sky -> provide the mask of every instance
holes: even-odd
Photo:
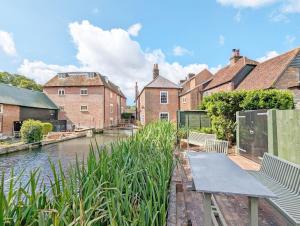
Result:
[[[300,46],[300,0],[188,0],[145,1],[141,0],[63,0],[6,0],[0,0],[1,9],[0,18],[0,71],[23,74],[42,84],[59,72],[74,71],[97,71],[104,75],[121,88],[128,98],[128,104],[133,104],[135,82],[137,81],[140,89],[152,79],[152,68],[154,63],[158,63],[161,75],[177,83],[189,73],[197,73],[206,68],[214,73],[219,69],[228,64],[232,48],[239,48],[242,55],[252,59],[262,61]]]

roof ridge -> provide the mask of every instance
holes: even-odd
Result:
[[[3,83],[1,81],[0,85],[4,85],[8,87],[16,88],[17,89],[22,89],[26,91],[34,92],[43,93],[42,91],[32,90],[27,88],[15,86],[15,85]]]
[[[279,57],[283,57],[281,56],[288,54],[292,52],[297,52],[297,54],[300,50],[300,47],[296,47],[298,48],[295,48],[291,50],[285,52],[271,58],[259,63],[260,64],[265,63]]]

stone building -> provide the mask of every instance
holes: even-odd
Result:
[[[239,90],[248,90],[271,89],[279,89],[290,90],[294,94],[294,98],[295,102],[297,108],[300,108],[300,48],[296,48],[288,52],[275,57],[261,63],[257,65],[253,71],[240,83],[237,88]]]
[[[45,84],[43,88],[44,93],[59,107],[60,111],[57,117],[61,120],[67,120],[67,129],[78,128],[93,128],[100,129],[112,126],[116,126],[121,119],[121,115],[124,111],[126,107],[126,98],[118,86],[109,81],[107,77],[95,72],[71,72],[69,73],[59,73]]]
[[[196,110],[201,102],[202,100],[203,92],[206,87],[212,79],[213,78],[213,74],[209,71],[206,69],[202,70],[202,71],[195,75],[196,74],[189,74],[187,78],[184,80],[179,81],[181,86],[182,86],[182,90],[179,95],[180,110]]]
[[[49,121],[56,120],[57,116],[58,108],[44,93],[16,87],[4,84],[0,84],[0,135],[11,136],[16,132],[20,131],[20,123],[25,120],[32,119],[44,121]]]
[[[249,74],[255,67],[258,63],[258,62],[249,59],[240,55],[240,51],[237,49],[233,49],[232,54],[229,65],[221,69],[214,75],[212,80],[211,81],[204,90],[204,96],[210,95],[210,94],[222,91],[230,91],[235,90],[238,86]]]
[[[157,64],[154,64],[153,73],[153,77],[152,81],[145,86],[140,93],[138,93],[136,97],[137,111],[137,119],[140,120],[141,124],[144,125],[152,121],[161,120],[166,120],[176,122],[176,114],[179,107],[179,96],[180,86],[174,83],[163,77],[159,73],[159,69]]]

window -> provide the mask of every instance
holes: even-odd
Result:
[[[3,113],[3,104],[0,104],[0,113]]]
[[[80,111],[83,112],[87,112],[88,110],[88,106],[86,105],[81,105],[80,107]]]
[[[114,125],[114,121],[112,117],[110,117],[110,126],[113,126]]]
[[[160,103],[163,104],[168,104],[168,92],[166,91],[161,91],[160,94]]]
[[[110,98],[113,98],[113,94],[110,90]]]
[[[63,89],[58,89],[58,95],[60,96],[64,96],[65,94],[65,90]]]
[[[64,106],[59,106],[59,108],[60,112],[64,112]]]
[[[164,120],[169,121],[169,113],[167,112],[161,112],[160,115],[160,120]]]
[[[110,113],[113,113],[113,104],[110,104]]]
[[[182,103],[186,103],[186,97],[183,97],[182,99]]]
[[[88,95],[88,89],[87,88],[84,88],[80,89],[80,95]]]

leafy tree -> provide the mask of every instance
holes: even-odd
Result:
[[[24,88],[37,91],[42,91],[42,86],[39,84],[38,84],[33,80],[26,77],[22,75],[15,74],[11,74],[7,72],[0,72],[0,83],[10,84],[17,87],[22,88]]]
[[[232,143],[235,142],[236,120],[236,112],[246,110],[271,109],[281,109],[281,110],[294,108],[294,104],[293,95],[289,91],[277,90],[256,90],[254,91],[244,91],[222,92],[216,93],[209,96],[205,97],[202,103],[199,108],[207,111],[210,118],[211,119],[212,129],[219,139],[225,139]]]

